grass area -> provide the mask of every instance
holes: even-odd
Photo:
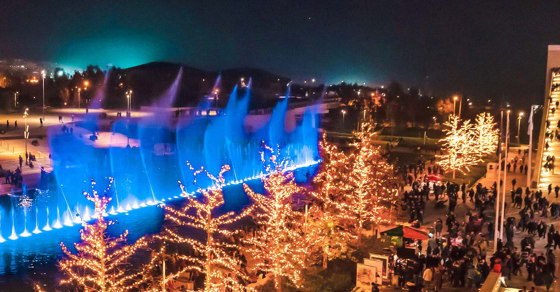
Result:
[[[444,180],[452,182],[459,183],[457,184],[467,183],[467,185],[472,186],[481,178],[485,175],[487,170],[486,167],[488,163],[497,161],[493,158],[488,158],[490,159],[486,159],[480,164],[470,168],[470,171],[465,174],[459,173],[461,172],[456,172],[456,178],[454,179],[452,178],[452,174],[448,173],[444,176]]]
[[[351,291],[356,282],[356,274],[357,262],[363,262],[363,258],[369,258],[370,253],[380,254],[391,245],[391,241],[384,238],[368,237],[370,238],[363,238],[362,244],[356,249],[352,253],[349,257],[342,258],[331,261],[329,261],[327,269],[324,269],[320,266],[313,266],[306,269],[302,272],[303,284],[303,288],[297,288],[288,281],[284,281],[283,291],[298,291],[305,292],[324,291],[328,292],[343,291]],[[272,288],[271,282],[267,288]]]
[[[392,136],[409,137],[424,138],[424,132],[426,132],[427,137],[435,139],[441,139],[444,135],[441,130],[429,129],[425,130],[424,128],[420,128],[414,127],[415,128],[401,127],[387,127],[382,129],[380,135]]]

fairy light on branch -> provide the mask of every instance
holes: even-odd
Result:
[[[462,173],[469,172],[471,167],[481,162],[479,149],[477,143],[477,138],[474,133],[473,126],[469,121],[464,121],[462,124],[459,117],[455,115],[451,115],[448,121],[444,123],[445,129],[444,128],[445,137],[440,140],[443,153],[442,155],[436,155],[437,163],[447,172],[453,172],[453,178],[455,178],[455,172],[458,171]]]
[[[320,255],[317,256],[321,261],[323,268],[327,268],[328,261],[336,258],[343,257],[345,253],[349,251],[349,244],[358,238],[353,231],[349,224],[342,223],[353,217],[349,212],[350,205],[345,202],[352,191],[352,187],[348,182],[348,175],[353,172],[353,155],[342,151],[335,145],[326,141],[326,134],[323,139],[320,143],[320,153],[322,158],[322,162],[318,172],[313,181],[315,185],[313,195],[319,202],[319,206],[315,206],[311,207],[308,213],[306,232],[307,240],[318,249]],[[353,224],[353,219],[349,221]]]
[[[80,232],[82,241],[75,244],[76,254],[71,253],[62,242],[61,245],[64,256],[58,263],[60,269],[65,277],[58,283],[62,286],[73,286],[86,291],[129,291],[135,287],[129,283],[142,277],[141,273],[132,272],[127,261],[141,248],[147,246],[147,241],[144,237],[139,239],[134,245],[126,245],[127,231],[116,238],[107,235],[107,227],[113,222],[105,220],[106,210],[111,198],[105,196],[99,196],[95,188],[95,183],[92,179],[92,195],[84,191],[84,196],[95,205],[95,222],[91,224],[83,223],[84,227]]]
[[[303,214],[292,209],[292,199],[294,194],[301,192],[302,188],[296,185],[293,172],[284,172],[286,162],[277,160],[279,151],[275,152],[267,145],[264,150],[271,154],[266,158],[265,151],[261,152],[261,157],[266,167],[266,171],[270,175],[261,179],[267,194],[260,194],[253,191],[248,185],[244,184],[245,191],[254,202],[257,207],[254,218],[261,228],[255,232],[255,236],[245,240],[247,251],[254,260],[256,269],[272,274],[276,288],[280,289],[283,278],[289,279],[294,285],[299,286],[301,282],[301,271],[305,266],[305,261],[307,249],[304,245],[303,220]]]
[[[499,137],[499,129],[497,128],[497,124],[494,120],[493,116],[488,113],[481,113],[477,115],[473,128],[474,136],[476,143],[477,153],[482,157],[496,153]]]
[[[338,203],[342,210],[346,210],[342,214],[353,220],[358,230],[358,238],[361,238],[361,230],[368,224],[386,223],[391,222],[390,211],[398,197],[396,186],[396,178],[393,167],[384,157],[380,146],[375,143],[376,137],[374,126],[370,123],[364,123],[361,131],[354,132],[354,141],[352,144],[354,152],[350,158],[353,162],[350,174],[347,176],[351,191]]]
[[[231,169],[229,165],[222,166],[220,173],[216,177],[202,168],[195,170],[189,163],[188,165],[194,174],[196,184],[196,176],[205,173],[214,184],[208,189],[197,189],[203,194],[199,199],[188,195],[186,205],[178,209],[168,206],[163,206],[166,212],[165,219],[168,223],[161,238],[166,242],[185,244],[192,248],[200,256],[178,255],[178,259],[186,262],[186,266],[173,274],[167,275],[164,284],[188,271],[195,271],[205,275],[203,291],[245,291],[245,283],[250,279],[240,270],[241,260],[234,256],[234,251],[238,251],[239,247],[227,239],[237,235],[238,231],[231,225],[246,217],[253,211],[253,207],[249,207],[239,214],[228,212],[222,215],[216,215],[217,211],[224,203],[224,199],[222,189],[225,185],[224,174]],[[202,231],[204,240],[196,239],[188,236],[193,232],[181,232],[180,228],[192,228]],[[184,186],[179,181],[182,192],[187,195]],[[171,225],[175,225],[172,229]]]

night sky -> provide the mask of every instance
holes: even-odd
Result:
[[[406,86],[420,86],[430,93],[441,95],[459,93],[482,99],[495,98],[521,102],[543,102],[547,44],[560,43],[560,1],[352,1],[283,0],[175,1],[96,1],[51,1],[3,0],[0,11],[0,58],[23,58],[38,61],[52,61],[66,65],[83,67],[88,64],[113,65],[126,67],[152,61],[171,61],[211,70],[218,70],[243,66],[259,67],[300,80],[314,78],[324,82],[365,82],[371,85],[387,84],[391,80],[399,80]]]

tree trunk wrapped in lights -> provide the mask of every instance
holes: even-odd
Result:
[[[192,232],[183,232],[167,226],[161,237],[167,242],[186,244],[194,250],[197,255],[179,255],[178,259],[186,262],[186,266],[175,273],[166,276],[166,282],[179,276],[187,271],[195,271],[205,275],[204,287],[201,291],[243,291],[247,290],[244,283],[249,279],[241,270],[242,261],[234,256],[234,251],[238,251],[239,247],[229,241],[239,230],[233,230],[232,224],[252,213],[252,206],[237,215],[232,211],[222,215],[217,215],[217,209],[224,204],[222,189],[225,184],[224,173],[231,169],[227,165],[222,167],[218,177],[209,174],[202,168],[194,172],[196,181],[196,176],[204,171],[214,183],[212,187],[206,190],[200,190],[203,196],[198,199],[189,195],[185,206],[179,209],[173,207],[165,206],[165,219],[180,228],[192,228],[202,232],[204,239],[200,240],[183,235],[188,234],[192,235]],[[186,194],[184,187],[181,183],[182,192]],[[192,171],[194,169],[189,165]]]
[[[496,153],[499,137],[499,129],[497,128],[497,124],[494,120],[493,116],[488,113],[481,113],[477,115],[473,129],[474,133],[474,137],[476,141],[477,153],[482,157]]]
[[[392,220],[390,212],[395,203],[398,198],[398,192],[396,186],[396,179],[393,166],[384,158],[380,147],[375,142],[376,135],[372,124],[368,123],[364,123],[361,131],[354,132],[353,153],[350,159],[352,162],[351,171],[347,178],[351,190],[341,201],[337,202],[344,211],[343,215],[354,223],[358,231],[358,238],[360,242],[362,230],[367,224],[388,223]]]
[[[297,287],[301,281],[301,272],[305,265],[305,261],[308,250],[304,245],[303,214],[292,209],[292,199],[293,195],[302,191],[300,187],[296,185],[293,172],[284,172],[285,163],[277,161],[279,155],[272,153],[269,159],[271,164],[267,166],[267,171],[270,175],[262,179],[267,194],[260,194],[253,191],[248,185],[244,184],[244,189],[254,202],[258,210],[255,214],[255,219],[261,228],[256,232],[254,237],[246,239],[247,251],[256,260],[255,269],[272,274],[276,288],[281,290],[282,279],[287,278]],[[263,162],[266,164],[263,151],[261,155]]]
[[[98,196],[97,191],[93,188],[93,195],[84,192],[85,197],[95,204],[95,223],[91,224],[84,223],[84,228],[80,230],[82,242],[75,244],[76,254],[72,254],[63,243],[60,244],[65,255],[58,264],[64,276],[59,285],[76,286],[78,290],[93,291],[128,291],[134,288],[130,283],[142,277],[142,273],[129,271],[130,265],[127,261],[141,248],[147,245],[146,238],[141,238],[132,245],[126,245],[127,231],[116,238],[108,237],[106,228],[113,222],[104,220],[107,206],[111,199],[106,196]],[[96,185],[92,180],[92,188]]]
[[[354,141],[351,145],[352,149],[346,154],[335,146],[325,141],[321,142],[321,148],[323,160],[320,170],[314,181],[318,186],[315,196],[321,201],[326,214],[332,214],[334,220],[345,227],[347,231],[357,235],[359,243],[363,228],[369,224],[386,223],[392,220],[390,212],[398,197],[396,186],[396,179],[393,166],[384,159],[380,146],[375,144],[376,136],[373,125],[369,123],[364,123],[361,131],[354,132]],[[344,238],[351,238],[345,234]]]
[[[319,206],[311,208],[307,216],[307,224],[311,228],[306,228],[306,232],[311,239],[316,238],[316,246],[320,247],[321,255],[321,260],[323,268],[327,268],[328,259],[330,260],[341,257],[347,252],[349,248],[348,244],[356,239],[355,233],[353,228],[348,228],[349,224],[342,224],[350,218],[353,218],[348,213],[349,204],[343,203],[352,189],[351,185],[347,183],[348,181],[347,175],[353,171],[353,162],[351,154],[347,154],[340,150],[333,144],[326,141],[326,135],[320,143],[320,147],[322,162],[319,171],[314,179],[315,189],[313,193],[314,197],[319,201]]]
[[[328,261],[340,258],[348,257],[353,249],[349,246],[357,237],[352,233],[342,227],[340,216],[331,209],[324,209],[317,206],[312,206],[307,213],[304,227],[305,235],[305,247],[308,247],[307,256],[311,261],[308,265],[321,264],[325,270],[328,266]]]
[[[445,128],[444,132],[446,136],[440,140],[442,147],[443,155],[436,155],[437,163],[447,172],[452,172],[454,179],[456,170],[462,173],[469,172],[471,167],[479,163],[481,155],[477,143],[477,138],[474,133],[472,124],[468,120],[462,123],[459,117],[455,115],[451,115],[448,121],[444,123]]]

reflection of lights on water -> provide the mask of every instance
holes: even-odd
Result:
[[[72,227],[70,226],[75,226],[72,221],[70,211],[64,212],[62,218],[63,225],[61,222],[60,212],[57,207],[57,218],[52,226],[50,224],[48,206],[46,209],[46,214],[47,220],[45,226],[40,230],[37,225],[32,233],[28,233],[26,229],[19,237],[15,230],[15,226],[12,226],[12,233],[9,238],[11,240],[16,240],[22,237],[30,237],[34,234],[38,234],[43,232],[52,231],[53,229],[61,229],[65,226]],[[115,215],[119,213],[129,215],[129,211],[157,205],[165,205],[165,201],[171,201],[181,199],[186,196],[182,194],[165,199],[165,197],[155,202],[151,199],[145,202],[140,203],[136,202],[132,205],[128,203],[123,211],[122,206],[116,211],[112,205],[111,212],[103,214],[104,218],[110,215]],[[268,175],[261,173],[260,174],[241,180],[237,180],[223,185],[235,185],[254,180],[260,179]],[[296,166],[286,167],[283,171],[293,171],[300,168],[304,168],[316,165],[321,161],[314,161],[312,162],[306,163]],[[83,212],[83,217],[79,217],[74,219],[82,223],[92,220],[89,208],[86,206]],[[212,187],[198,190],[197,192],[202,192],[210,190]],[[0,234],[0,244],[6,241]],[[194,195],[195,191],[190,193],[185,193],[188,195]]]

